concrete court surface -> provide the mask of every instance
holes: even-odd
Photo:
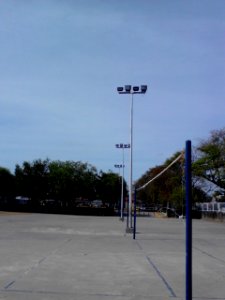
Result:
[[[131,234],[125,234],[125,222],[121,222],[117,217],[76,216],[33,214],[12,214],[0,214],[0,300],[54,300],[103,300],[134,300],[185,299],[185,220],[171,219],[159,219],[151,217],[137,219],[137,237],[134,241]],[[200,220],[193,220],[193,299],[221,300],[225,298],[225,224]]]

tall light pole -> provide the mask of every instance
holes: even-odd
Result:
[[[147,90],[147,85],[135,86],[132,87],[131,85],[126,85],[123,87],[117,87],[117,92],[120,94],[131,94],[131,98],[130,117],[130,166],[129,195],[129,210],[128,215],[129,221],[129,225],[127,229],[127,232],[132,232],[132,187],[133,183],[132,183],[133,163],[133,95],[136,94],[145,94]]]
[[[115,164],[114,167],[119,169],[119,178],[120,176],[120,169],[122,168],[124,171],[124,164]],[[123,186],[123,175],[122,175],[121,180],[121,186]],[[123,187],[121,189],[121,201],[122,199]],[[121,219],[122,221],[123,219],[122,220],[123,215],[123,213]],[[121,173],[123,174],[123,172]]]
[[[120,218],[123,222],[124,218],[123,212],[124,204],[124,175],[124,149],[126,148],[130,148],[130,144],[126,144],[120,143],[121,144],[116,144],[116,148],[118,148],[122,149],[122,166],[123,164],[122,174],[121,191],[121,211],[120,216],[121,214]],[[127,228],[129,227],[129,223],[127,220]],[[127,219],[128,221],[128,216]]]

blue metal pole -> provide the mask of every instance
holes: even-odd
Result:
[[[191,300],[192,298],[192,198],[192,186],[191,165],[191,141],[186,141],[185,162],[185,189],[186,211],[186,300]]]
[[[137,190],[136,192],[136,188],[135,186],[134,195],[134,217],[133,232],[133,239],[137,238],[136,237],[136,196]]]

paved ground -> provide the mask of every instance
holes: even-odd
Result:
[[[6,299],[15,300],[72,300],[76,299],[83,300],[149,300],[185,299],[185,224],[183,220],[147,218],[137,218],[137,239],[133,240],[131,234],[125,235],[125,222],[123,223],[116,217],[96,217],[31,214],[0,214],[0,300]],[[225,224],[196,220],[193,224],[194,239],[193,246],[193,299],[221,300],[225,298]]]

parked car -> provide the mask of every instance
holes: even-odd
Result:
[[[103,204],[102,200],[93,200],[92,203],[92,207],[97,208],[99,208],[103,206]]]

